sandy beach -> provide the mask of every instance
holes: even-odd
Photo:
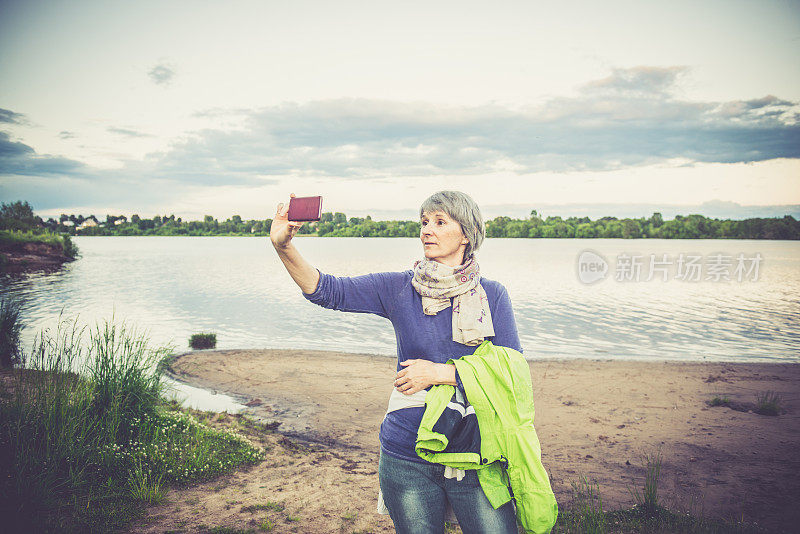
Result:
[[[595,360],[544,360],[530,363],[536,410],[535,424],[542,447],[542,458],[560,505],[569,503],[572,485],[582,474],[598,483],[605,510],[631,506],[634,502],[627,486],[642,488],[646,471],[643,456],[661,449],[663,457],[659,487],[660,501],[668,507],[708,517],[745,519],[773,529],[789,529],[799,522],[800,473],[800,365],[789,363],[704,363]],[[309,517],[317,518],[296,532],[326,531],[325,517],[354,522],[347,526],[368,531],[392,531],[390,519],[374,514],[378,483],[377,476],[378,428],[384,414],[395,371],[395,359],[384,356],[308,350],[221,350],[193,352],[177,356],[169,372],[180,381],[230,395],[251,405],[245,412],[260,420],[281,422],[278,431],[312,447],[313,451],[291,463],[274,464],[281,473],[237,474],[234,478],[253,476],[258,479],[247,493],[249,500],[269,499],[286,503],[302,502]],[[747,411],[759,392],[775,391],[782,399],[780,416],[767,416]],[[737,409],[705,404],[716,395],[727,396]],[[180,512],[163,503],[162,515],[175,519]],[[163,532],[163,521],[156,527],[141,526],[136,532]],[[262,484],[270,476],[281,481],[279,491],[274,483]],[[221,506],[216,515],[228,513]]]

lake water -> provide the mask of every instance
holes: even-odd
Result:
[[[800,242],[783,241],[725,240],[487,239],[478,254],[483,276],[503,282],[511,296],[524,352],[528,359],[569,358],[716,361],[800,361]],[[56,273],[0,278],[0,293],[17,295],[25,299],[23,346],[28,351],[37,331],[43,328],[55,329],[60,312],[84,325],[110,318],[148,331],[152,345],[172,344],[176,351],[186,351],[191,333],[216,332],[219,348],[286,348],[327,349],[395,355],[395,336],[390,322],[378,316],[326,310],[305,300],[279,260],[267,237],[76,237],[82,257]],[[298,237],[295,244],[307,260],[325,273],[352,276],[371,272],[408,270],[423,253],[418,238],[332,238]],[[675,263],[669,266],[666,281],[659,275],[646,282],[651,254],[676,262],[680,255],[701,257],[702,269],[700,281],[679,280]],[[731,281],[714,281],[709,265],[717,254],[750,259],[760,255],[759,271],[737,282],[733,265],[730,269]],[[588,248],[605,258],[611,270],[606,278],[589,285],[578,276],[578,258]],[[615,272],[625,254],[643,256],[641,279],[617,280]]]

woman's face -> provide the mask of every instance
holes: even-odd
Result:
[[[463,254],[468,241],[464,235],[460,224],[444,212],[439,210],[431,212],[424,212],[421,221],[421,228],[420,237],[423,244],[423,248],[426,259],[434,260],[452,267],[460,266],[463,261]]]

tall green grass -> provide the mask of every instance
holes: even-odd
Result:
[[[166,388],[157,364],[171,349],[149,347],[146,335],[129,326],[106,321],[91,328],[60,318],[55,333],[45,330],[38,334],[29,355],[24,355],[26,369],[15,369],[9,391],[0,392],[0,518],[15,520],[19,531],[85,532],[114,530],[140,513],[146,503],[159,502],[169,484],[213,476],[242,464],[258,462],[264,453],[238,434],[206,428],[188,415],[169,410],[162,396]]]
[[[572,496],[573,498],[571,510],[574,514],[577,531],[588,534],[604,534],[606,531],[606,518],[602,506],[602,499],[599,492],[599,486],[596,481],[589,481],[585,475],[581,475],[578,482],[572,482]]]
[[[114,474],[104,472],[101,452],[109,445],[130,439],[138,430],[133,423],[144,415],[155,414],[161,391],[160,376],[150,372],[153,361],[162,353],[161,349],[149,350],[144,336],[108,322],[88,332],[88,343],[84,343],[85,328],[78,328],[76,319],[72,324],[60,319],[55,335],[44,329],[36,338],[31,353],[25,356],[26,370],[18,372],[11,401],[2,405],[2,440],[10,459],[10,476],[5,480],[4,499],[24,521],[34,520],[39,509],[53,508],[74,494],[89,495],[101,477]]]
[[[25,231],[19,230],[2,230],[0,233],[0,245],[11,246],[34,242],[39,243],[43,243],[51,245],[60,245],[62,240],[60,235],[50,232],[34,232],[30,230]]]
[[[21,310],[21,303],[13,298],[3,296],[0,300],[0,367],[10,367],[21,363],[22,357],[20,346],[20,336],[22,328],[22,324],[20,320]]]
[[[638,507],[647,512],[652,512],[657,511],[660,506],[658,498],[658,483],[660,475],[662,460],[662,454],[660,446],[656,452],[649,452],[644,454],[642,459],[646,467],[645,485],[642,491],[637,488],[627,487]]]

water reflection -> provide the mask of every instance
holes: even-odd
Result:
[[[528,358],[611,358],[661,360],[754,361],[800,361],[800,246],[796,242],[737,240],[537,240],[488,239],[478,254],[484,276],[503,282],[512,298],[523,347]],[[394,332],[388,320],[368,314],[347,314],[317,307],[304,299],[265,238],[231,237],[76,237],[82,257],[57,272],[3,278],[0,291],[25,298],[23,341],[28,348],[37,330],[54,325],[60,312],[80,316],[80,323],[90,324],[115,316],[148,331],[151,343],[185,350],[191,333],[217,332],[218,348],[287,348],[326,349],[393,355],[396,349]],[[764,259],[757,282],[684,282],[676,280],[625,283],[610,279],[591,285],[581,284],[576,275],[576,258],[586,247],[600,252],[612,263],[618,254],[698,254],[706,257],[717,252],[752,255],[759,252]],[[297,238],[297,247],[310,263],[325,272],[344,276],[409,269],[422,255],[418,239],[344,238],[305,238]]]
[[[238,402],[231,397],[226,395],[188,385],[168,377],[163,377],[163,380],[169,389],[165,392],[165,398],[176,400],[184,406],[199,410],[218,412],[226,412],[230,414],[239,413],[245,406]]]

